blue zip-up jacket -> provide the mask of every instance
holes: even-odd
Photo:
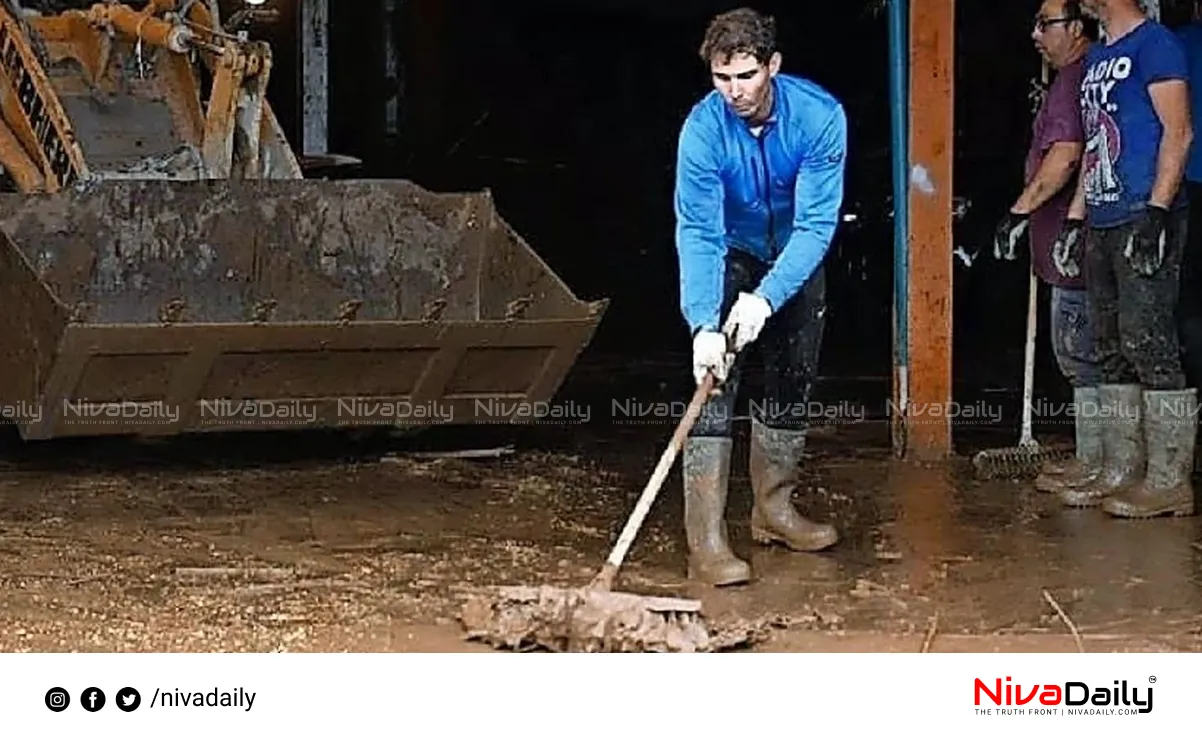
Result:
[[[774,94],[773,112],[758,138],[715,90],[695,105],[682,125],[678,145],[675,195],[676,241],[680,264],[681,309],[691,332],[720,329],[726,250],[740,249],[772,265],[757,290],[775,312],[800,290],[824,259],[836,229],[843,197],[847,134],[846,113],[838,100],[816,83],[780,73],[772,79]]]

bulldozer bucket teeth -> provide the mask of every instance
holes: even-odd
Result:
[[[489,193],[435,194],[407,181],[221,180],[110,181],[54,194],[0,196],[0,276],[6,287],[0,321],[6,352],[0,360],[0,414],[16,423],[24,439],[120,434],[169,435],[200,430],[499,422],[519,422],[541,415],[600,321],[609,300],[579,300],[496,212]]]

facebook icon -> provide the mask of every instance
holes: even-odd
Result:
[[[87,711],[92,712],[98,711],[104,707],[106,700],[104,692],[100,689],[96,687],[89,687],[82,692],[81,699],[81,704]]]

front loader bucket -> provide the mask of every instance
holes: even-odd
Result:
[[[548,403],[595,330],[609,301],[580,301],[496,213],[489,193],[435,194],[407,181],[263,180],[233,181],[111,181],[75,193],[0,196],[0,279],[4,287],[0,327],[5,352],[0,359],[0,415],[17,423],[24,439],[121,434],[167,435],[200,430],[499,422],[519,422],[546,415]]]

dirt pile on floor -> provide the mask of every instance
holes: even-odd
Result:
[[[767,636],[751,625],[717,628],[709,626],[699,612],[678,610],[694,601],[650,598],[626,593],[544,588],[512,588],[474,595],[465,604],[460,618],[468,639],[486,643],[496,648],[521,652],[539,650],[558,652],[713,652],[747,647]]]

